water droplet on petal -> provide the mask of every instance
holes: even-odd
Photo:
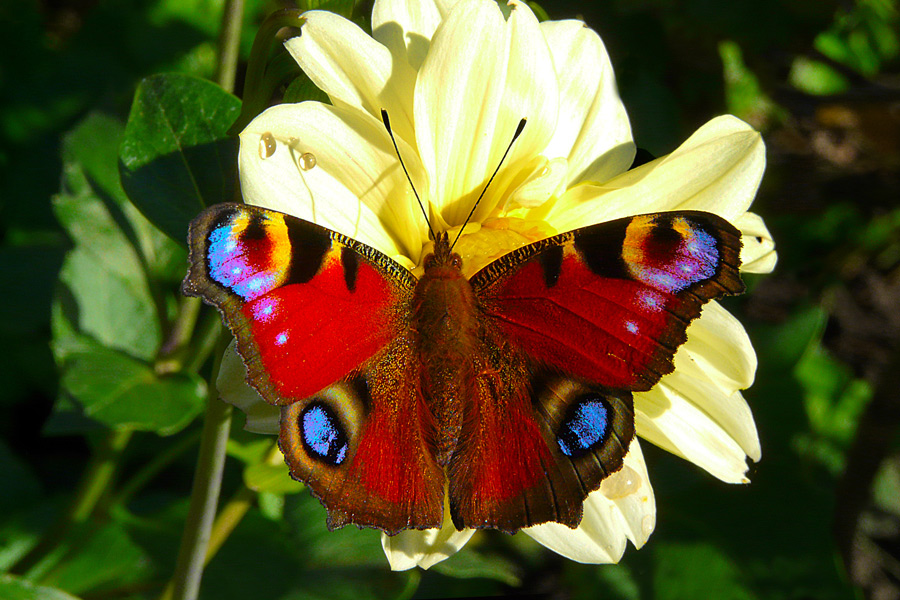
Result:
[[[641,478],[640,474],[629,466],[625,465],[622,469],[611,475],[601,483],[601,492],[609,499],[614,500],[624,498],[632,494],[638,490],[641,484]]]
[[[266,132],[261,135],[259,145],[259,157],[264,160],[272,156],[276,150],[276,141],[274,135],[270,132]]]
[[[315,167],[317,163],[315,155],[309,152],[306,152],[300,155],[298,162],[300,169],[304,171],[308,171]]]
[[[653,516],[649,515],[645,515],[642,519],[641,524],[642,533],[645,540],[653,532],[655,524],[655,520]]]

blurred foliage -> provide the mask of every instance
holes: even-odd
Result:
[[[567,562],[523,536],[478,532],[464,551],[428,571],[388,572],[377,533],[349,528],[329,534],[321,506],[272,459],[272,440],[233,428],[223,486],[223,501],[249,493],[255,502],[207,567],[202,598],[430,598],[532,592],[560,598],[851,598],[858,592],[900,594],[900,455],[897,447],[900,308],[900,19],[897,0],[715,2],[711,0],[612,0],[601,3],[543,3],[551,18],[581,17],[600,33],[609,49],[638,144],[653,155],[665,154],[711,116],[731,111],[764,131],[770,165],[754,209],[765,217],[778,243],[780,261],[776,274],[749,280],[752,293],[728,304],[747,327],[760,358],[756,383],[746,394],[758,423],[765,459],[751,470],[752,486],[726,486],[669,454],[646,448],[661,518],[647,548],[627,551],[621,564],[601,567]],[[225,134],[240,112],[240,100],[209,82],[214,73],[222,0],[45,0],[0,5],[0,258],[6,283],[0,301],[0,337],[7,350],[0,366],[0,482],[0,599],[48,600],[157,597],[172,571],[185,517],[218,316],[205,308],[198,316],[187,314],[177,288],[185,268],[185,225],[203,204],[235,195],[235,142]],[[318,97],[311,87],[284,59],[273,56],[270,86],[275,96],[293,100]],[[264,16],[283,6],[273,0],[247,0],[240,55],[245,62]],[[365,27],[370,7],[341,0],[314,3],[349,16]],[[197,317],[197,335],[187,345],[169,343],[180,322]]]

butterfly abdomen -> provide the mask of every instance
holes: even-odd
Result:
[[[462,418],[460,399],[471,397],[475,383],[474,355],[478,347],[479,334],[475,296],[469,283],[460,270],[460,262],[445,246],[428,260],[425,273],[418,283],[413,296],[411,316],[420,371],[419,375],[421,389],[436,422],[435,455],[439,464],[445,465],[454,451],[460,434]]]

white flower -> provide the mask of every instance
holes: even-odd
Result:
[[[381,109],[387,109],[402,157],[437,231],[459,228],[500,159],[522,117],[528,123],[484,197],[457,247],[469,275],[510,249],[560,232],[629,215],[681,209],[706,210],[728,219],[743,232],[742,270],[768,273],[776,261],[772,239],[758,215],[747,212],[762,177],[766,159],[761,135],[731,115],[712,119],[671,154],[629,171],[635,151],[627,115],[618,95],[610,61],[599,37],[579,21],[538,22],[527,5],[511,0],[505,14],[493,0],[376,0],[372,15],[373,37],[342,17],[319,11],[308,12],[300,34],[285,45],[312,81],[329,95],[332,105],[310,102],[272,107],[256,118],[241,135],[240,170],[244,201],[289,213],[356,238],[415,270],[428,249],[427,227],[380,118]],[[637,435],[692,462],[725,482],[746,483],[747,458],[757,461],[762,453],[752,415],[739,390],[752,385],[757,359],[742,325],[714,301],[688,329],[688,341],[675,356],[675,370],[650,391],[634,395]],[[622,468],[586,499],[583,523],[575,530],[553,522],[523,530],[545,546],[578,562],[613,563],[622,556],[627,540],[642,547],[655,526],[655,501],[640,446],[635,438]],[[473,531],[457,532],[448,521],[443,530],[409,531],[382,540],[391,568],[427,567],[450,556],[467,542]],[[223,362],[218,388],[226,400],[246,410],[248,430],[277,433],[279,414],[244,383],[243,365],[231,349]],[[304,168],[302,155],[314,155],[316,167]],[[271,154],[259,142],[273,139],[276,145]]]

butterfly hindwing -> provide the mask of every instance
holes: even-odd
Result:
[[[744,290],[738,274],[741,233],[724,220],[708,213],[684,211],[626,218],[573,231],[521,248],[488,265],[470,280],[482,310],[487,362],[472,413],[465,420],[464,439],[450,471],[450,509],[457,527],[494,527],[510,531],[552,520],[576,527],[581,520],[583,499],[609,475],[620,469],[635,429],[631,392],[647,390],[673,369],[673,354],[686,339],[686,328],[708,300]],[[485,408],[499,406],[500,417]]]
[[[606,477],[621,468],[623,458],[635,432],[631,392],[610,390],[554,372],[532,362],[522,350],[503,338],[499,331],[488,326],[484,332],[485,345],[473,399],[463,408],[465,414],[459,448],[449,466],[449,498],[451,515],[456,528],[489,527],[511,532],[533,525],[553,521],[576,527],[581,521],[583,499]]]
[[[350,522],[393,530],[441,526],[444,477],[426,444],[428,422],[419,415],[416,375],[408,342],[408,305],[416,280],[409,272],[376,250],[330,230],[287,215],[252,206],[223,204],[208,208],[192,223],[190,235],[190,268],[182,289],[186,294],[200,296],[220,310],[236,338],[238,351],[248,369],[248,380],[268,403],[283,406],[280,442],[293,476],[307,483],[329,511],[329,523],[335,527]]]

